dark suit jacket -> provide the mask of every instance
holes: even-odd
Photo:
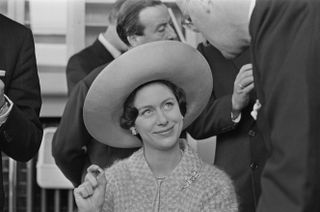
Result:
[[[223,56],[217,49],[212,46],[205,46],[200,43],[198,49],[205,57],[209,64],[212,71],[213,79],[213,90],[210,102],[202,113],[192,125],[188,127],[187,131],[195,138],[204,138],[216,135],[217,139],[215,161],[215,165],[227,172],[234,182],[240,205],[240,211],[245,212],[254,212],[260,192],[260,178],[261,172],[266,156],[266,150],[261,135],[256,128],[256,124],[250,114],[255,99],[254,95],[251,95],[250,103],[242,112],[241,120],[238,124],[234,124],[231,119],[231,108],[232,110],[231,96],[233,92],[233,85],[236,77],[241,67],[250,62],[250,52],[247,50],[235,60],[226,60]]]
[[[54,136],[52,146],[52,153],[56,163],[67,178],[72,182],[74,186],[78,186],[81,182],[82,175],[86,172],[86,168],[91,164],[96,164],[102,167],[109,167],[115,160],[127,157],[133,153],[136,149],[124,149],[111,147],[103,144],[93,139],[88,132],[84,124],[83,117],[83,107],[84,101],[90,86],[95,78],[106,65],[104,65],[97,68],[93,71],[76,85],[70,96],[66,106],[59,126]]]
[[[40,89],[35,57],[33,36],[30,30],[23,26],[11,20],[0,14],[0,69],[6,71],[6,75],[4,79],[5,88],[4,93],[13,101],[14,105],[10,113],[6,122],[0,127],[0,150],[13,159],[20,161],[27,161],[33,157],[38,151],[42,137],[42,127],[39,119],[39,115],[41,103]],[[0,190],[1,194],[0,199],[0,210],[2,210],[4,200],[3,197],[2,174],[2,162],[0,162],[1,171],[0,176]]]
[[[70,94],[75,85],[82,79],[88,75],[91,71],[100,66],[107,63],[111,62],[114,58],[111,54],[103,45],[97,38],[96,40],[93,44],[89,46],[77,53],[72,56],[71,57],[68,62],[66,70],[67,82],[68,90],[68,94]]]
[[[251,18],[250,29],[252,40],[252,50],[255,82],[258,97],[262,105],[261,110],[258,115],[258,125],[263,133],[267,145],[271,152],[270,158],[266,162],[261,181],[262,193],[258,207],[258,212],[282,212],[286,211],[295,212],[320,212],[320,206],[320,100],[320,0],[289,1],[285,0],[257,0],[256,5]]]

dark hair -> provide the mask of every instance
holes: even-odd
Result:
[[[157,0],[127,0],[122,6],[119,12],[117,22],[117,26],[116,28],[118,35],[122,41],[126,44],[130,46],[130,44],[127,38],[128,36],[135,35],[143,35],[143,32],[145,27],[141,24],[139,16],[141,11],[146,8],[148,7],[152,7],[164,4],[161,1]]]
[[[130,127],[134,126],[135,121],[138,115],[138,111],[133,105],[134,99],[138,90],[139,90],[145,86],[151,84],[156,83],[160,83],[167,86],[172,92],[176,98],[178,102],[180,111],[183,116],[185,115],[187,110],[186,105],[186,97],[185,93],[182,88],[181,88],[177,86],[171,82],[166,80],[154,80],[156,81],[151,81],[141,85],[138,87],[132,92],[130,94],[127,98],[123,105],[123,112],[120,118],[120,126],[125,129],[130,129]]]
[[[109,24],[111,24],[115,25],[117,22],[118,16],[120,9],[124,2],[128,1],[126,0],[118,0],[114,2],[111,7],[112,7],[109,13],[108,14],[108,18]]]

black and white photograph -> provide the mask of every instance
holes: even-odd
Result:
[[[0,0],[0,212],[320,212],[320,0]]]

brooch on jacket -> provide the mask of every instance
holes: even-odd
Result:
[[[186,176],[183,184],[182,185],[180,190],[182,191],[189,187],[199,176],[199,172],[195,170],[192,171]]]

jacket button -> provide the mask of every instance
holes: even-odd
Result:
[[[248,135],[252,136],[252,137],[256,135],[256,132],[253,130],[249,130]]]
[[[258,164],[253,162],[253,163],[250,164],[250,168],[253,170],[255,170],[260,166]]]

